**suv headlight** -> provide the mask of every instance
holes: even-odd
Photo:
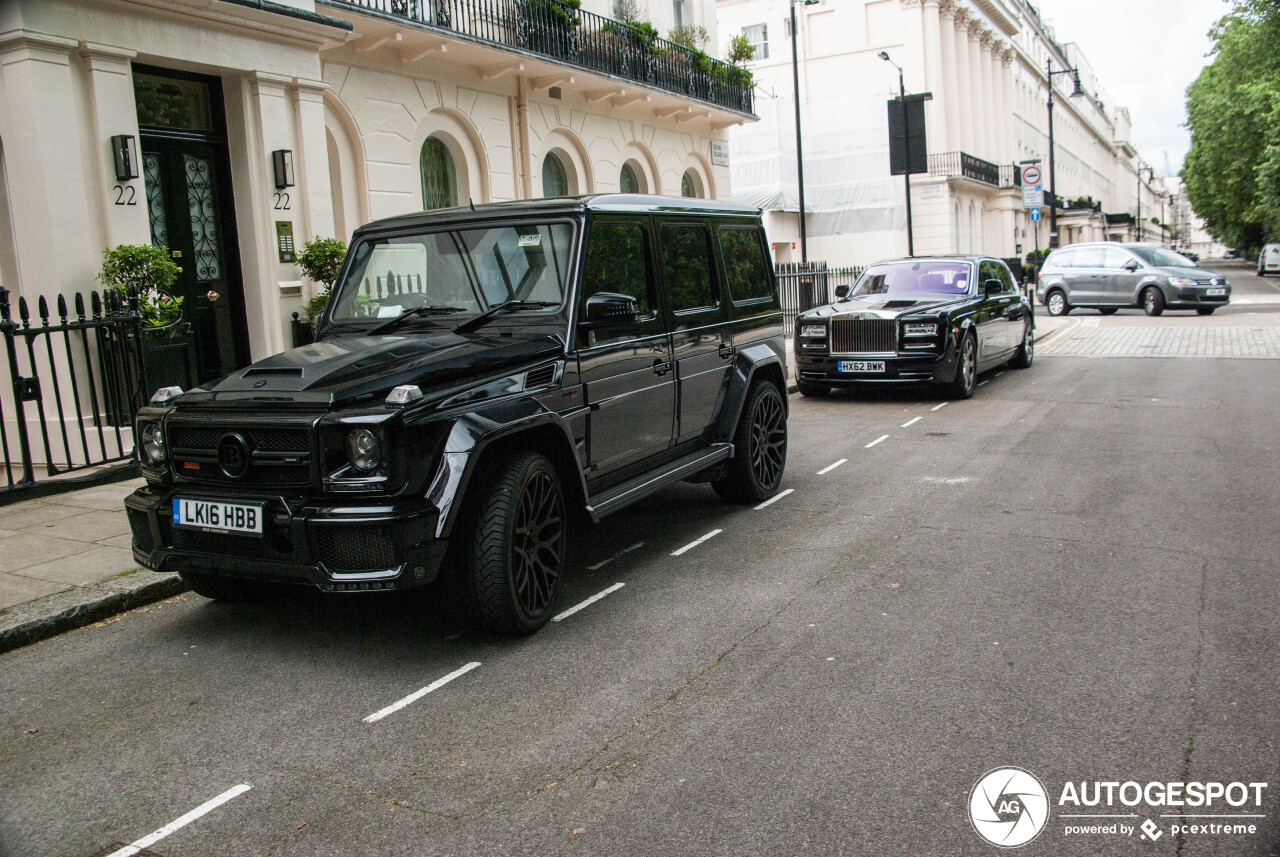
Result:
[[[1192,287],[1197,285],[1196,281],[1188,278],[1176,276],[1171,276],[1168,281],[1171,286],[1180,287]]]
[[[937,328],[935,323],[908,323],[904,325],[904,336],[933,336],[936,332]]]
[[[801,326],[801,336],[807,338],[824,338],[826,335],[826,325],[820,324],[805,324]]]
[[[381,440],[375,432],[369,429],[360,428],[352,431],[348,434],[346,444],[348,458],[353,467],[364,473],[371,473],[377,470],[383,463],[383,445]]]
[[[167,458],[167,448],[162,428],[159,423],[152,422],[145,425],[142,429],[142,446],[146,456],[152,464],[164,464]]]

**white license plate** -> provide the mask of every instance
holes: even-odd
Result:
[[[1205,296],[1222,296],[1226,294],[1225,288],[1210,288],[1205,291]]]
[[[838,361],[838,371],[845,373],[885,373],[885,361]]]
[[[175,526],[211,532],[235,534],[263,535],[263,507],[258,505],[179,498],[173,498],[172,521]]]

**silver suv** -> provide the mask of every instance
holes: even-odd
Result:
[[[1123,308],[1140,307],[1150,316],[1158,316],[1166,309],[1194,309],[1199,315],[1209,315],[1229,302],[1231,290],[1224,275],[1201,268],[1184,256],[1155,244],[1103,242],[1071,245],[1054,251],[1046,259],[1037,277],[1036,296],[1052,316],[1065,315],[1077,307],[1095,308],[1107,316]]]

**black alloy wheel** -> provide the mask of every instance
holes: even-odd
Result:
[[[970,333],[965,335],[959,349],[955,380],[948,386],[948,394],[955,399],[967,399],[973,397],[976,386],[977,363],[976,358],[976,340],[974,334]]]
[[[777,386],[770,381],[758,380],[750,388],[734,438],[735,454],[728,464],[726,474],[712,483],[715,490],[726,500],[743,503],[758,502],[771,496],[779,489],[785,469],[787,442],[786,405]]]
[[[548,458],[536,452],[521,452],[502,457],[486,469],[483,493],[477,511],[467,579],[470,606],[479,624],[487,631],[500,634],[529,634],[549,621],[556,605],[565,566],[568,535],[565,504],[559,476]]]

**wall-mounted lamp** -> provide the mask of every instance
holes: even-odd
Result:
[[[272,154],[275,185],[277,189],[282,189],[295,186],[293,156],[291,149],[274,150]]]
[[[130,135],[116,135],[111,137],[114,166],[117,181],[129,181],[139,177],[134,137]]]

